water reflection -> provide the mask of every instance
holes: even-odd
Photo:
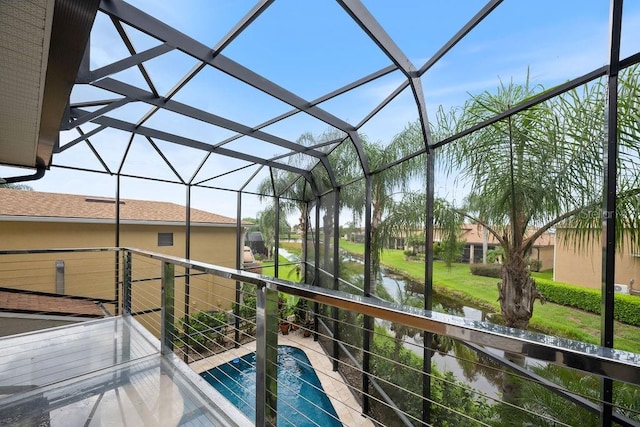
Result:
[[[493,398],[499,398],[502,385],[502,376],[497,369],[498,365],[461,343],[445,337],[436,336],[431,346],[434,350],[432,356],[432,361],[440,372],[452,372],[457,379],[465,382],[482,393]],[[481,309],[465,305],[453,299],[434,293],[433,298],[433,310],[478,321],[487,321],[489,314]],[[416,289],[410,282],[403,277],[387,270],[383,270],[380,284],[384,287],[387,293],[397,300],[403,298],[397,294],[408,289]],[[423,338],[421,334],[405,337],[403,346],[421,356],[423,355]],[[391,334],[395,334],[393,325],[389,322],[379,321]]]

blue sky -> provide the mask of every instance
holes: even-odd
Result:
[[[531,82],[549,87],[577,77],[607,62],[609,1],[535,1],[505,0],[491,15],[422,78],[430,116],[441,104],[447,108],[460,106],[470,95],[495,88],[501,80],[522,83],[529,71]],[[309,101],[392,63],[334,1],[277,0],[222,53]],[[396,1],[378,0],[363,2],[417,68],[423,65],[486,2],[474,0],[442,1]],[[214,69],[205,69],[173,98],[223,117],[253,126],[289,110],[289,106]],[[252,6],[253,1],[174,1],[136,0],[130,3],[209,46],[214,46]],[[356,124],[403,81],[403,76],[398,71],[319,106],[351,124]],[[42,180],[30,184],[37,190],[109,196],[115,195],[115,177],[73,172],[53,168]],[[371,140],[387,144],[409,122],[418,118],[411,92],[406,90],[360,130]],[[150,119],[146,125],[216,144],[235,133],[163,111]],[[99,13],[92,38],[92,68],[98,68],[128,55],[109,19]],[[166,93],[197,61],[174,51],[145,64],[161,95]],[[173,175],[145,139],[137,137],[123,171],[170,179]],[[184,204],[184,188],[178,185],[152,183],[123,178],[122,197],[171,201]],[[308,115],[300,114],[267,128],[263,131],[294,141],[304,132],[323,133],[328,125]],[[234,217],[236,213],[235,193],[203,190],[194,191],[192,206]],[[622,58],[640,50],[640,2],[626,1],[623,28]],[[118,131],[100,132],[90,141],[103,152],[109,168],[117,167],[129,137]],[[188,179],[203,158],[203,153],[157,141],[182,176]],[[246,137],[228,144],[227,148],[268,157],[287,152],[279,147]],[[77,166],[98,164],[87,146],[81,144],[53,158],[55,163]],[[207,162],[198,177],[215,176],[246,164],[241,161],[214,157]],[[109,115],[135,123],[150,107],[136,103]],[[257,169],[249,168],[214,181],[221,187],[237,188]],[[138,51],[158,45],[158,41],[127,27],[128,33]],[[93,88],[74,88],[73,101],[110,97]],[[131,69],[112,77],[146,88],[139,71]],[[253,216],[261,207],[255,197],[245,199],[242,216]],[[459,191],[440,178],[435,187],[450,194]],[[63,143],[78,137],[75,131],[61,136]],[[268,175],[264,170],[256,181]],[[463,194],[452,194],[460,200]]]

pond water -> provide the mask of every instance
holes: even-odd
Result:
[[[488,397],[497,398],[501,396],[503,376],[497,369],[501,368],[487,357],[477,356],[474,351],[460,344],[447,349],[441,349],[433,354],[432,361],[440,372],[452,372],[456,379],[464,382]],[[453,299],[434,292],[433,297],[434,310],[478,321],[490,321],[492,313],[488,313],[480,308],[461,303]],[[411,282],[404,277],[383,268],[381,275],[381,284],[392,298],[397,298],[399,289],[403,292]],[[422,358],[423,354],[423,345],[421,335],[413,337],[405,337],[405,347],[413,351]],[[361,259],[344,254],[343,262],[363,263]],[[378,320],[378,324],[383,326],[393,335],[392,326],[390,322]],[[289,260],[295,260],[296,256],[280,248],[280,254]],[[485,348],[486,351],[499,357],[504,356],[503,352],[495,349]],[[525,366],[532,365],[545,365],[539,362],[525,359]]]
[[[293,254],[285,249],[281,248],[279,248],[278,251],[279,251],[279,255],[287,259],[288,261],[293,262],[298,262],[299,260],[297,255]]]
[[[500,397],[501,376],[489,378],[480,371],[480,367],[469,362],[462,356],[457,357],[456,353],[460,347],[454,347],[446,352],[435,352],[432,357],[432,361],[441,372],[452,372],[456,379],[463,381],[489,397],[496,398]],[[451,299],[434,292],[433,297],[434,307],[441,308],[443,312],[460,316],[473,320],[486,321],[489,314],[478,308],[460,304]],[[407,279],[386,270],[382,270],[382,285],[392,297],[397,297],[398,289],[404,290],[407,283]],[[420,335],[412,338],[406,337],[404,346],[422,357],[423,353],[423,344]],[[390,322],[381,322],[388,330],[392,334]]]

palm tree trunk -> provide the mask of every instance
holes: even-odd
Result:
[[[533,305],[536,298],[540,298],[541,296],[537,289],[535,282],[530,276],[525,260],[521,253],[517,251],[513,251],[508,256],[503,265],[501,274],[502,282],[498,283],[499,295],[499,299],[502,313],[506,326],[526,330],[528,325],[533,312]]]
[[[482,245],[483,250],[482,255],[482,263],[485,264],[487,263],[488,242],[488,232],[487,228],[484,226],[482,227],[483,231],[483,233],[482,240],[483,238]]]
[[[331,269],[331,244],[333,236],[333,218],[329,212],[333,212],[333,204],[329,204],[327,208],[327,213],[323,217],[323,260],[322,265],[325,270],[330,271]]]
[[[377,203],[374,203],[372,207],[371,234],[371,273],[370,277],[372,294],[377,295],[377,280],[380,269],[380,254],[382,250],[382,242],[380,228],[382,221],[382,209],[379,209]]]
[[[307,234],[308,230],[307,225],[307,217],[308,213],[305,205],[300,209],[299,228],[302,232],[301,245],[301,261],[300,265],[301,267],[301,275],[303,279],[303,283],[307,283],[306,269],[307,253]]]

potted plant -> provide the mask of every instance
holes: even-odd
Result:
[[[280,294],[279,299],[279,319],[280,323],[279,326],[281,331],[283,335],[287,335],[291,327],[292,323],[295,323],[296,319],[295,309],[299,301],[299,297],[293,295],[285,294]]]
[[[310,317],[308,317],[304,323],[303,326],[303,337],[310,337],[314,326],[314,324]]]

